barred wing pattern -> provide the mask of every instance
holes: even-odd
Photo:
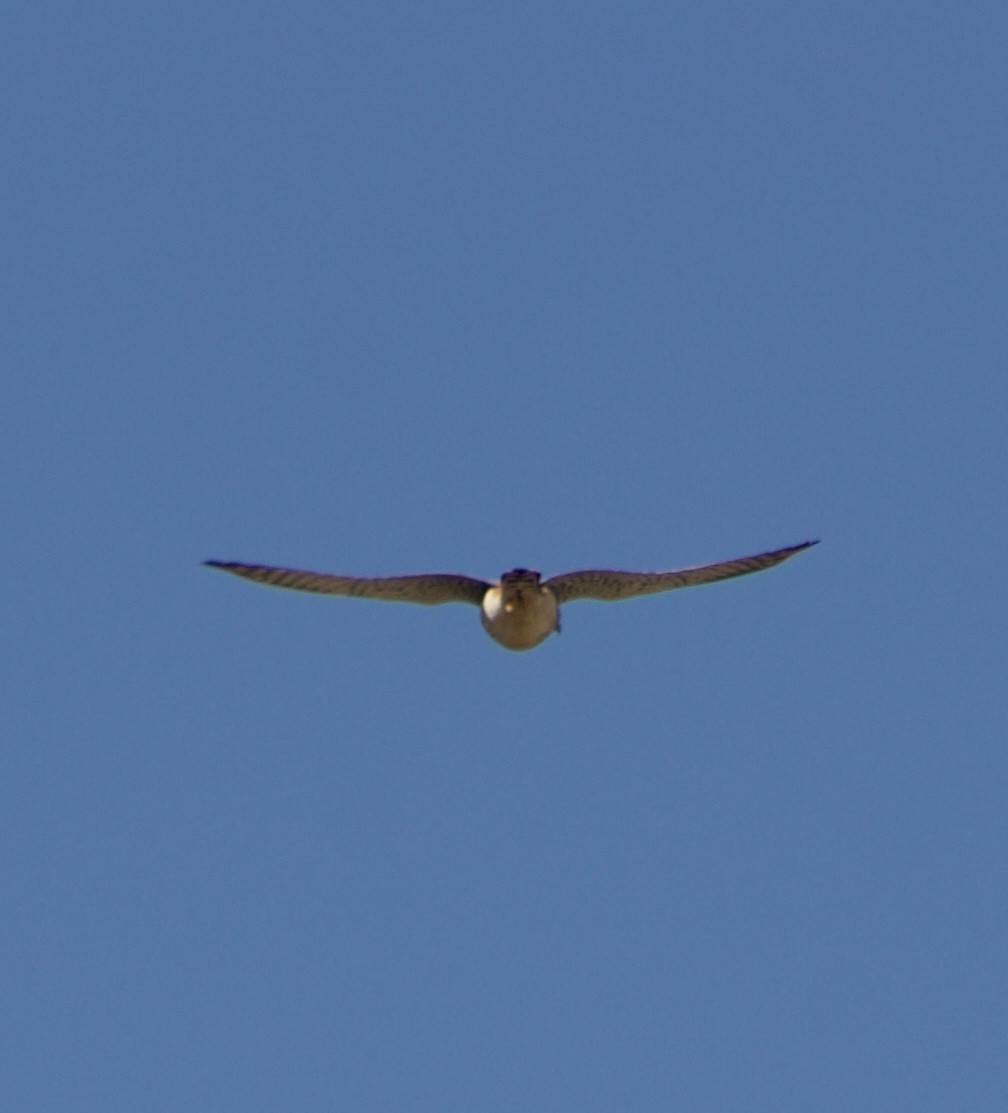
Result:
[[[431,605],[453,602],[463,602],[480,605],[486,590],[492,585],[481,580],[461,575],[447,574],[428,574],[373,578],[353,577],[274,567],[208,560],[205,564],[259,583],[309,592]]]
[[[650,573],[607,570],[587,570],[564,573],[545,581],[560,603],[583,598],[604,601],[613,601],[732,578],[769,568],[814,545],[817,541],[809,541],[801,544],[761,554],[708,565],[665,572]]]

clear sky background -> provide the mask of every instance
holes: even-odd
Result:
[[[335,1111],[1002,1110],[1008,1107],[1008,869],[1005,588],[1008,385],[1008,12],[991,3],[108,3],[10,3],[2,30],[1,597],[0,1107],[14,1111]],[[759,552],[812,537],[823,544],[760,576],[621,604],[572,603],[561,634],[527,655],[506,652],[483,635],[475,608],[394,606],[264,589],[200,567],[209,556],[370,575],[441,569],[492,578],[511,566],[663,569]]]

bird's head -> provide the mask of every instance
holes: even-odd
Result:
[[[540,587],[540,575],[538,571],[521,568],[517,568],[502,574],[500,582],[501,588],[502,603],[505,609],[510,609],[509,605],[521,600],[528,594],[538,594]]]

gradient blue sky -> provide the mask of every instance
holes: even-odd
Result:
[[[0,1107],[34,1111],[447,1111],[1002,1110],[1008,1107],[1008,783],[1005,616],[1008,224],[1008,15],[998,4],[424,3],[33,3],[8,4],[2,30],[2,521],[2,1043]],[[763,576],[618,605],[571,604],[563,633],[530,654],[511,654],[486,639],[470,607],[410,608],[265,590],[199,567],[208,556],[366,574],[448,569],[491,578],[510,566],[668,568],[755,552],[810,538],[822,545]]]

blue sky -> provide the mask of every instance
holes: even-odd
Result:
[[[1005,744],[1006,245],[1006,14],[988,4],[34,4],[7,10],[2,55],[2,549],[2,1019],[0,1105],[24,1111],[519,1110],[1003,1109],[1008,1101],[1008,756]],[[753,553],[811,538],[823,544],[764,575],[618,605],[569,604],[561,634],[530,654],[510,654],[486,638],[471,607],[405,608],[268,590],[201,568],[207,556],[374,575],[438,569],[491,578],[510,566],[667,568]]]

